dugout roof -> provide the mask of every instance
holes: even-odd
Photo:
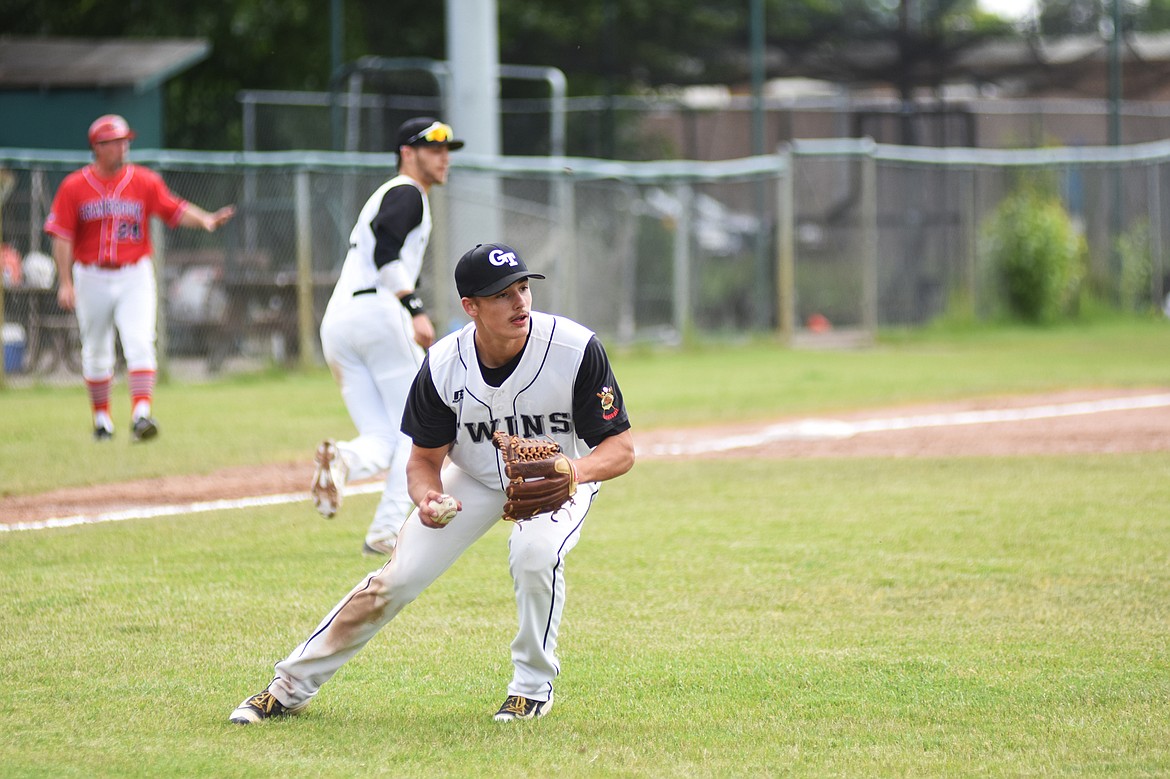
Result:
[[[34,88],[39,89],[129,87],[141,92],[159,86],[168,79],[206,58],[211,50],[205,39],[101,39],[0,36],[0,89]]]
[[[139,148],[161,148],[164,125],[162,89],[166,81],[210,56],[210,42],[200,38],[104,39],[4,36],[0,37],[0,118],[0,147],[74,149],[87,148],[86,129],[95,117],[108,113],[122,114],[135,130]]]

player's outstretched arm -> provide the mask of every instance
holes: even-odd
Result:
[[[635,459],[635,449],[630,430],[626,430],[621,433],[604,439],[589,455],[574,461],[579,482],[601,482],[623,475],[633,467]]]
[[[189,203],[180,220],[180,226],[202,229],[208,232],[213,232],[232,218],[235,214],[235,207],[230,205],[222,208],[211,214],[198,206]]]

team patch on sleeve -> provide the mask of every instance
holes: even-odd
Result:
[[[620,409],[615,406],[615,396],[612,387],[606,386],[602,386],[601,391],[595,394],[599,398],[602,411],[602,418],[607,421],[611,420],[620,413]]]

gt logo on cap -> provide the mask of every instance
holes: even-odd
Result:
[[[454,275],[457,289],[461,298],[468,297],[479,297],[495,295],[521,279],[544,279],[543,275],[529,271],[521,254],[513,248],[501,243],[478,244],[462,256],[456,266]]]
[[[517,265],[517,258],[514,252],[510,251],[505,251],[498,249],[494,249],[489,254],[488,258],[490,263],[496,267],[507,265],[514,267]]]

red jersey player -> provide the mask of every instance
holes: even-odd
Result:
[[[135,135],[123,117],[111,114],[100,117],[90,125],[88,135],[95,161],[67,176],[58,190],[44,228],[52,238],[52,249],[58,272],[58,304],[77,313],[82,349],[82,369],[93,411],[94,437],[98,442],[112,438],[114,428],[110,412],[110,397],[115,361],[115,335],[120,338],[127,365],[132,406],[131,435],[135,442],[156,437],[159,428],[151,413],[157,366],[155,338],[157,297],[149,229],[151,217],[158,216],[170,227],[185,226],[213,232],[233,217],[236,209],[229,205],[211,214],[172,193],[156,172],[128,162],[129,143]]]

